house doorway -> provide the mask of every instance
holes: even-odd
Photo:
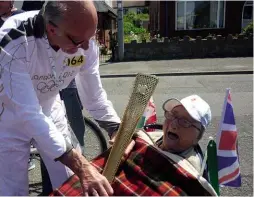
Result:
[[[247,25],[253,21],[253,1],[246,1],[243,7],[242,16],[242,29],[244,29]]]

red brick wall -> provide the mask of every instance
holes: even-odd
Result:
[[[225,28],[221,29],[214,29],[192,30],[186,30],[176,31],[175,28],[175,1],[158,1],[154,2],[154,1],[150,3],[150,27],[154,27],[153,26],[155,22],[153,18],[153,16],[159,9],[160,11],[160,19],[159,32],[161,36],[166,37],[175,37],[179,36],[182,37],[186,35],[188,35],[192,37],[201,36],[207,36],[209,33],[214,34],[220,34],[224,36],[228,34],[239,34],[241,31],[242,13],[242,9],[245,2],[246,1],[226,1],[225,25]],[[160,4],[159,6],[157,5]]]
[[[226,32],[229,33],[239,33],[241,32],[242,16],[242,12],[243,6],[245,2],[246,1],[226,1],[226,17],[225,24]]]
[[[98,37],[99,41],[106,45],[108,48],[109,46],[110,41],[109,36],[109,31],[111,30],[110,26],[104,24],[112,22],[110,21],[113,20],[113,23],[116,23],[116,20],[111,18],[111,17],[104,13],[97,13],[98,15],[98,28],[100,31],[98,33]],[[112,29],[114,33],[116,30],[116,29]],[[113,25],[113,28],[117,26],[115,25]]]
[[[157,29],[158,25],[158,16],[160,16],[160,12],[159,14],[160,8],[159,10],[160,2],[158,1],[150,1],[149,10],[149,17],[150,17],[149,19],[150,23],[149,25],[150,35],[151,33],[152,37]],[[160,20],[161,22],[161,19]]]

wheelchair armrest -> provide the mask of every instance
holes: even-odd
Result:
[[[146,131],[149,129],[153,129],[162,130],[162,126],[163,128],[162,124],[146,124],[148,125],[144,125],[143,129]]]

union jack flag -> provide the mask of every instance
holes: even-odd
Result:
[[[234,115],[232,102],[231,98],[230,89],[227,89],[222,116],[221,122],[220,124],[220,128],[217,134],[217,151],[218,169],[219,186],[240,187],[241,185],[241,177],[239,163],[238,153],[237,132]]]

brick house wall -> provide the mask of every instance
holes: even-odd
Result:
[[[239,34],[241,31],[242,15],[242,11],[245,1],[226,1],[225,6],[225,27],[220,29],[211,29],[189,30],[175,30],[175,16],[176,12],[175,7],[176,1],[158,1],[156,2],[150,2],[149,8],[150,16],[150,33],[153,34],[153,27],[159,27],[158,32],[161,36],[166,37],[178,37],[176,36],[182,37],[188,35],[192,37],[199,36],[205,37],[210,34],[219,34],[225,36],[229,34]],[[156,13],[159,13],[160,19],[159,21],[155,20],[154,21]]]
[[[109,32],[110,30],[114,32],[116,32],[116,20],[117,19],[113,18],[106,13],[98,13],[98,27],[99,31],[97,37],[98,41],[104,44],[109,48],[110,42]]]

